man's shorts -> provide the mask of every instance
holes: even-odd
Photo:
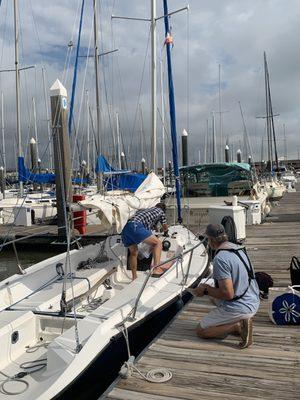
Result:
[[[247,319],[252,318],[254,314],[244,314],[232,312],[227,311],[220,307],[216,307],[206,315],[203,317],[199,324],[202,329],[205,329],[213,326],[217,326],[231,323],[239,321],[243,319]]]
[[[125,247],[129,247],[131,245],[136,244],[136,245],[144,241],[144,240],[152,235],[151,231],[146,229],[141,223],[133,221],[128,221],[123,229],[122,233],[121,234],[123,243]]]

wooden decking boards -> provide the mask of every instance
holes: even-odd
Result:
[[[188,399],[192,400],[211,399],[233,400],[238,399],[270,399],[274,400],[287,399],[292,400],[300,398],[300,328],[296,326],[276,326],[270,322],[268,315],[268,301],[262,301],[254,322],[254,343],[252,347],[243,350],[237,349],[238,337],[230,336],[221,341],[210,341],[197,338],[195,334],[195,328],[199,320],[212,307],[207,298],[194,298],[175,318],[169,326],[150,346],[143,354],[136,364],[141,371],[146,372],[153,368],[164,367],[172,371],[173,377],[169,382],[160,384],[146,382],[135,372],[129,379],[119,379],[113,389],[103,398],[119,400],[169,400]],[[270,273],[274,279],[275,286],[287,286],[290,282],[288,267],[292,255],[300,255],[300,192],[286,194],[278,206],[274,208],[268,221],[264,225],[247,227],[247,248],[256,271],[264,271]]]

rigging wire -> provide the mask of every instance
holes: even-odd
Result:
[[[135,128],[136,128],[136,123],[137,119],[138,111],[141,95],[143,85],[145,70],[146,66],[146,62],[148,58],[149,46],[150,44],[151,28],[149,28],[147,43],[146,48],[143,65],[139,88],[138,92],[138,96],[135,109],[134,119],[132,128],[131,133],[131,137],[130,148],[132,148],[133,144]]]

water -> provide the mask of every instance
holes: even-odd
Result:
[[[0,281],[5,279],[14,274],[19,273],[19,268],[18,268],[15,254],[13,250],[2,250],[0,253]],[[19,251],[18,249],[18,255],[20,263],[23,269],[43,260],[58,254],[58,251],[49,251],[45,252],[37,251],[23,251],[25,250]]]

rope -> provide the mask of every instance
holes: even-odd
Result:
[[[146,374],[144,374],[134,365],[129,366],[134,370],[144,379],[149,382],[154,383],[163,383],[168,381],[172,379],[173,376],[171,371],[167,369],[162,367],[149,370]]]
[[[1,383],[0,388],[1,392],[7,395],[18,395],[23,393],[29,388],[29,384],[26,380],[22,379],[26,376],[32,373],[37,372],[41,370],[46,367],[47,363],[47,358],[41,358],[43,359],[38,359],[22,363],[19,367],[24,370],[12,376],[10,376],[1,371],[0,372],[6,379]],[[6,388],[7,383],[18,382],[25,386],[20,390],[11,391]],[[47,346],[49,343],[44,342],[43,341],[43,346]],[[42,345],[38,345],[31,348],[38,348],[42,346]]]
[[[132,372],[135,371],[144,379],[149,382],[156,383],[163,383],[169,381],[172,377],[172,372],[164,368],[156,368],[149,371],[145,374],[141,371],[134,364],[135,357],[131,355],[130,350],[129,338],[128,334],[128,330],[125,324],[126,322],[125,319],[119,327],[123,327],[121,331],[125,339],[127,350],[128,356],[128,360],[122,366],[118,374],[123,378],[127,378],[132,375]]]

